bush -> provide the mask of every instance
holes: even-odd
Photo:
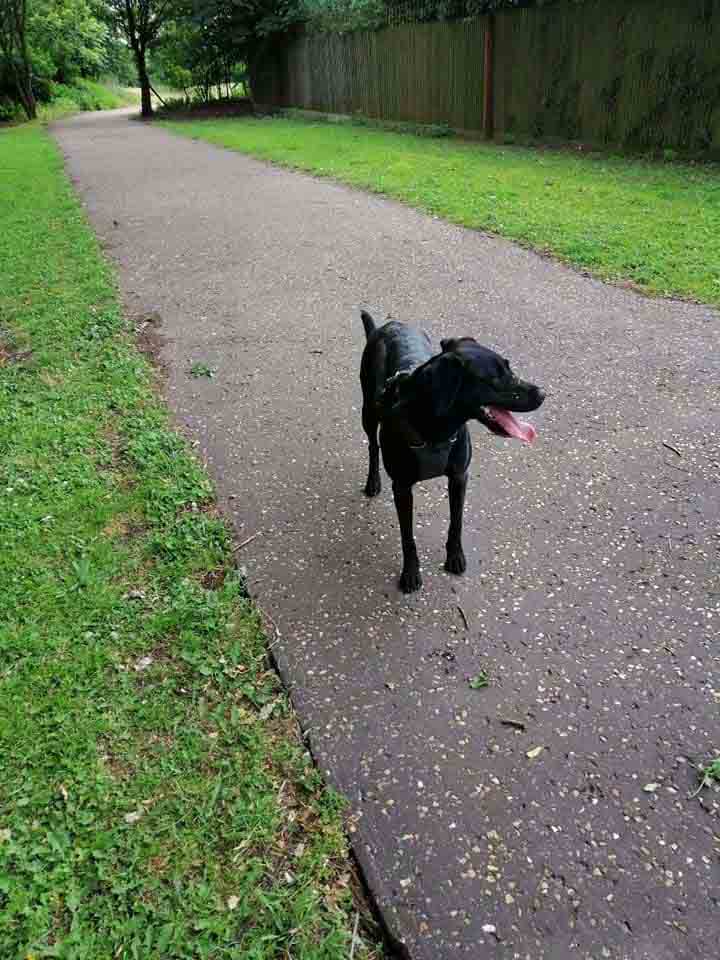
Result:
[[[13,122],[21,120],[23,115],[20,106],[8,97],[0,95],[0,123],[4,123]]]
[[[128,88],[116,87],[112,88],[95,81],[80,79],[71,85],[53,84],[50,102],[40,106],[39,114],[43,120],[52,120],[73,112],[112,109],[137,103],[138,97],[135,91]]]

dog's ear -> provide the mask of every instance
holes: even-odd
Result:
[[[441,340],[441,349],[443,353],[448,352],[452,350],[457,346],[458,340],[455,338],[447,338]]]
[[[423,371],[423,377],[426,394],[431,404],[433,412],[436,416],[443,417],[449,413],[456,401],[464,379],[464,366],[460,357],[451,353],[442,353],[427,364]]]

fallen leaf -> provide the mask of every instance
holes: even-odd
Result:
[[[531,749],[526,752],[526,757],[529,759],[534,759],[538,757],[543,751],[545,749],[544,746],[538,746]]]
[[[259,719],[263,721],[267,720],[273,712],[278,702],[277,700],[265,704],[261,709],[259,713]]]
[[[231,895],[227,900],[227,907],[230,911],[236,909],[239,904],[239,897],[235,895]]]
[[[657,791],[659,787],[658,783],[651,782],[647,784],[643,787],[644,792],[649,793],[653,793]]]

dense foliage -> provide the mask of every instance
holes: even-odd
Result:
[[[491,13],[499,10],[535,6],[547,6],[557,3],[581,3],[585,0],[303,0],[307,24],[310,29],[328,32],[346,32],[354,30],[375,29],[391,24],[407,22],[424,22],[459,19]]]
[[[168,26],[153,58],[153,64],[163,82],[184,92],[186,96],[207,101],[215,93],[229,97],[242,88],[252,95],[252,82],[259,62],[272,35],[284,31],[306,18],[302,0],[192,0],[184,15]]]
[[[12,117],[18,103],[29,117],[34,116],[37,102],[45,102],[66,95],[67,88],[83,90],[82,80],[107,76],[122,84],[131,84],[135,79],[127,49],[118,39],[107,16],[107,10],[100,0],[0,0],[0,119]]]
[[[35,116],[37,101],[48,101],[61,94],[58,85],[75,85],[77,80],[107,76],[122,84],[134,83],[141,87],[142,111],[145,117],[152,112],[151,94],[154,88],[150,77],[193,98],[208,99],[213,95],[232,96],[245,87],[252,93],[252,80],[271,36],[308,18],[302,0],[0,0],[0,119],[12,118],[20,105],[29,119]]]

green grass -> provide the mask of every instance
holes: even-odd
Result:
[[[223,145],[278,164],[309,171],[394,197],[453,222],[496,233],[558,257],[608,280],[630,282],[648,293],[684,297],[720,305],[720,168],[675,164],[578,153],[459,143],[452,140],[435,140],[344,124],[313,123],[279,118],[166,123],[175,132]]]
[[[196,379],[205,377],[211,379],[214,375],[214,370],[205,363],[203,362],[196,362],[191,367],[189,372],[191,377]]]
[[[714,781],[720,783],[720,756],[718,758],[709,763],[702,771],[703,778],[710,781]]]
[[[136,89],[109,85],[92,80],[80,79],[72,85],[55,85],[55,94],[49,103],[38,104],[38,119],[49,121],[80,111],[90,111],[114,109],[139,103],[139,93]]]
[[[348,957],[354,911],[340,801],[322,783],[297,737],[289,705],[268,662],[262,628],[233,563],[226,527],[214,511],[212,487],[154,397],[152,369],[136,350],[118,306],[114,280],[64,175],[57,149],[37,123],[0,131],[0,492],[0,956],[5,960],[54,957],[69,960],[204,958],[334,960]],[[355,957],[376,956],[375,948],[364,943]]]
[[[705,766],[700,768],[699,772],[700,786],[699,790],[705,787],[715,784],[720,785],[720,755]]]

